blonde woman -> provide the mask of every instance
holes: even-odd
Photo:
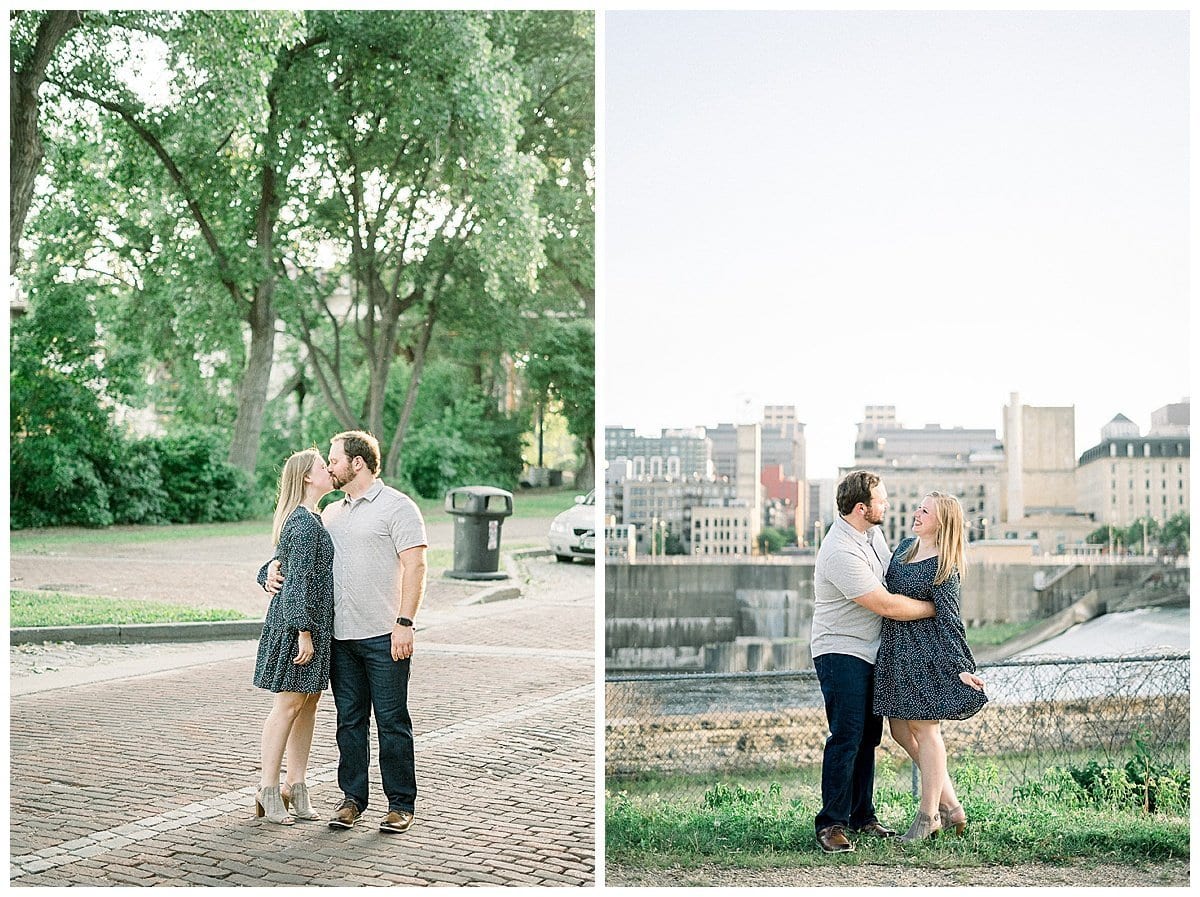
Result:
[[[904,622],[884,618],[875,672],[874,713],[888,717],[892,737],[907,751],[920,770],[921,793],[919,811],[901,841],[914,841],[932,837],[943,827],[953,827],[961,835],[967,821],[947,771],[946,753],[940,726],[942,719],[966,719],[977,713],[987,700],[966,640],[960,613],[960,584],[964,569],[965,539],[962,507],[956,497],[932,491],[914,511],[913,534],[898,545],[886,574],[886,588],[891,592],[934,602],[934,617]]]
[[[275,693],[273,706],[264,724],[261,745],[262,776],[256,798],[256,816],[288,826],[296,819],[315,820],[319,816],[312,809],[305,779],[319,696],[329,683],[333,611],[333,545],[317,514],[317,501],[334,487],[322,455],[315,448],[294,453],[283,466],[272,534],[284,576],[282,588],[271,598],[257,652],[254,685]],[[284,788],[280,788],[279,775],[286,748],[287,772]],[[265,580],[266,566],[259,573],[260,584]]]

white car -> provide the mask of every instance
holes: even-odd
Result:
[[[556,516],[551,525],[548,539],[550,548],[559,562],[568,563],[576,557],[594,561],[596,548],[595,490],[584,496],[576,496],[574,506]]]

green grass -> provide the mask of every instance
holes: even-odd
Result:
[[[30,555],[47,554],[74,546],[145,544],[157,542],[215,537],[269,536],[271,525],[270,517],[230,523],[196,524],[178,524],[155,526],[116,526],[100,529],[68,527],[10,531],[10,553]],[[539,489],[514,494],[512,518],[531,519],[551,518],[573,505],[575,496],[580,493],[572,489]],[[440,499],[416,499],[427,523],[448,522],[453,518],[444,511],[444,502]],[[544,547],[532,544],[503,542],[502,547],[507,550],[519,547]],[[442,566],[451,566],[449,559]]]
[[[10,553],[15,554],[43,554],[69,546],[79,545],[139,544],[186,539],[251,536],[270,533],[271,520],[266,519],[225,523],[203,524],[177,524],[157,526],[117,526],[101,529],[71,527],[10,531]]]
[[[513,492],[513,518],[529,519],[552,518],[561,512],[573,506],[575,496],[586,494],[586,490],[580,491],[573,488],[542,488]],[[453,518],[444,510],[444,499],[425,499],[417,498],[416,502],[427,522],[447,522]]]
[[[736,782],[708,776],[709,786],[703,793],[649,790],[673,784],[670,779],[610,784],[606,794],[606,852],[610,861],[642,868],[712,864],[736,868],[825,866],[831,863],[936,867],[1007,865],[1032,862],[1063,863],[1082,857],[1119,863],[1140,863],[1147,859],[1188,858],[1190,849],[1189,806],[1186,786],[1161,802],[1156,812],[1148,813],[1127,793],[1087,794],[1061,769],[1030,785],[1006,794],[991,763],[978,765],[960,764],[954,772],[960,796],[970,821],[965,837],[944,836],[930,842],[904,847],[897,843],[858,838],[855,853],[828,857],[817,849],[811,823],[819,806],[819,782],[806,770],[785,775],[785,786],[764,776],[753,782],[741,775]],[[917,810],[907,786],[876,785],[876,806],[883,823],[904,830]]]
[[[974,648],[997,646],[1024,633],[1044,621],[1040,620],[1027,621],[1011,623],[995,623],[966,629],[967,643]]]
[[[78,625],[116,625],[150,623],[211,621],[249,619],[246,615],[231,609],[202,609],[161,603],[47,592],[10,590],[10,627],[48,627]]]

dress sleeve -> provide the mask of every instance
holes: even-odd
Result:
[[[301,631],[312,631],[312,624],[309,616],[307,597],[316,562],[317,550],[316,534],[312,528],[318,525],[311,519],[303,520],[293,518],[286,522],[281,534],[279,554],[286,556],[287,560],[282,589],[280,595],[284,620],[289,627]]]
[[[257,575],[257,582],[265,591],[266,582],[270,565],[272,562],[279,559],[277,550],[275,555],[272,556],[272,558],[262,565]]]
[[[956,572],[941,583],[933,586],[933,600],[935,607],[935,619],[943,637],[942,649],[945,656],[956,672],[976,672],[976,665],[966,640],[960,609],[961,587],[960,575]]]

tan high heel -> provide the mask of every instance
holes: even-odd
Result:
[[[939,803],[939,813],[944,825],[954,830],[956,835],[960,836],[964,835],[967,824],[967,817],[961,804],[951,807]]]
[[[260,788],[256,795],[256,818],[264,818],[270,822],[283,825],[291,825],[295,822],[288,814],[282,800],[279,786]]]
[[[285,808],[290,808],[293,816],[300,820],[316,820],[321,817],[312,809],[308,790],[304,781],[291,786],[289,790],[281,789],[281,796]]]
[[[942,826],[940,816],[937,812],[931,816],[918,811],[912,824],[906,833],[900,836],[898,840],[905,843],[935,838]]]

